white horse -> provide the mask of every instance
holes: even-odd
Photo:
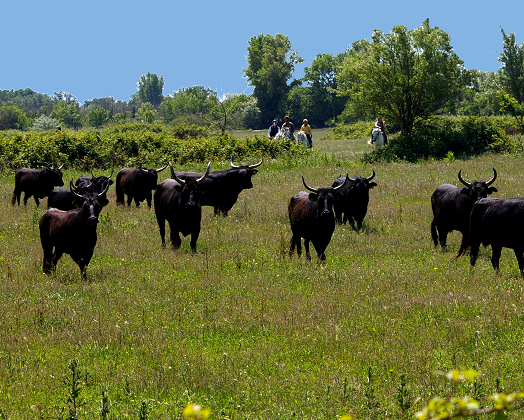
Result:
[[[283,130],[280,130],[280,131],[275,137],[276,140],[281,140],[285,138],[287,138],[291,140],[294,140],[294,136],[291,133],[288,127]]]
[[[311,141],[309,141],[307,135],[303,131],[299,131],[297,135],[298,144],[302,144],[307,148],[311,148],[313,147],[313,143],[311,139]]]
[[[375,127],[372,132],[372,136],[370,140],[369,139],[368,144],[373,145],[376,149],[383,148],[384,144],[384,138],[381,129],[377,127]]]

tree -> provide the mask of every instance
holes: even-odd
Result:
[[[454,52],[450,44],[450,38],[448,34],[437,27],[431,29],[427,18],[419,28],[409,31],[403,26],[395,26],[390,34],[384,34],[379,30],[374,30],[371,42],[363,40],[350,50],[339,71],[339,81],[340,85],[337,89],[338,95],[349,96],[349,101],[366,112],[376,115],[384,115],[387,120],[398,124],[406,132],[410,132],[417,118],[426,117],[445,105],[457,100],[471,80],[471,73],[464,68],[463,62]]]
[[[521,132],[524,131],[524,103],[519,103],[515,98],[501,90],[498,93],[499,103],[502,111],[508,113],[513,116],[516,120],[518,125]]]
[[[467,89],[463,97],[460,102],[460,106],[457,111],[458,115],[484,116],[497,115],[501,114],[499,101],[497,93],[501,88],[500,76],[498,73],[473,70],[473,83],[471,87]]]
[[[89,111],[87,116],[87,120],[88,124],[96,128],[101,127],[109,121],[109,111],[99,106]]]
[[[61,101],[65,101],[66,105],[75,104],[79,104],[79,102],[77,98],[73,95],[69,93],[62,91],[58,92],[53,92],[54,94],[54,100],[58,102]]]
[[[171,121],[179,117],[196,116],[200,118],[203,114],[207,114],[214,105],[218,94],[214,91],[201,85],[180,89],[164,99],[160,107],[166,121]]]
[[[53,129],[57,126],[59,125],[59,120],[45,115],[41,115],[37,118],[36,118],[31,128],[31,130],[36,131],[45,131]]]
[[[66,103],[66,100],[60,100],[51,113],[51,117],[59,120],[61,124],[74,129],[77,129],[81,127],[83,118],[79,108],[78,102],[73,102],[69,104]]]
[[[154,108],[152,104],[148,102],[147,102],[143,104],[142,105],[136,113],[136,117],[139,121],[151,124],[155,121],[157,116],[157,112]]]
[[[524,103],[524,43],[520,44],[520,45],[515,42],[515,35],[513,32],[509,35],[506,34],[502,28],[501,29],[503,36],[503,50],[497,60],[503,65],[499,71],[501,75],[504,90],[511,95],[520,103]]]
[[[24,130],[29,127],[29,121],[27,117],[23,111],[19,108],[12,105],[0,107],[0,130],[9,130],[7,129]]]
[[[316,123],[319,126],[323,126],[325,123],[335,119],[344,109],[347,98],[345,97],[337,96],[336,91],[338,87],[337,76],[337,69],[346,57],[346,52],[335,56],[328,54],[321,54],[317,55],[309,67],[304,68],[305,74],[304,80],[307,84],[308,90],[308,106],[307,113],[301,115]]]
[[[155,108],[159,107],[163,99],[163,92],[164,80],[163,75],[159,78],[156,74],[148,72],[146,75],[142,75],[140,79],[137,84],[138,92],[136,92],[135,97],[139,99],[142,104],[148,102],[154,106]]]
[[[262,118],[268,121],[282,113],[285,99],[291,86],[287,83],[292,77],[294,70],[294,65],[303,62],[303,58],[299,57],[297,52],[291,49],[291,43],[287,37],[281,34],[276,34],[276,36],[262,34],[251,38],[248,44],[248,54],[247,58],[248,66],[243,71],[250,85],[254,86],[253,96],[257,97],[258,105],[262,114]]]

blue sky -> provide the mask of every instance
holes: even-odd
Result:
[[[495,71],[501,67],[497,60],[502,48],[501,25],[506,33],[514,32],[518,43],[524,42],[524,0],[507,0],[503,2],[461,1],[420,2],[416,1],[293,1],[182,1],[152,0],[140,2],[135,0],[48,1],[18,0],[3,3],[0,9],[0,34],[2,41],[2,58],[0,68],[0,89],[30,89],[52,95],[54,91],[65,91],[74,95],[81,101],[108,96],[127,101],[134,92],[141,75],[149,72],[165,76],[164,94],[195,85],[203,85],[220,93],[251,93],[241,69],[246,67],[247,44],[252,35],[281,33],[287,36],[305,63],[296,67],[295,78],[303,77],[303,67],[310,65],[317,54],[340,54],[355,41],[370,37],[375,28],[388,34],[395,25],[417,28],[428,17],[431,27],[438,27],[450,34],[452,47],[468,69]]]

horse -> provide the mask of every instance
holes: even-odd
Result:
[[[297,135],[298,144],[302,144],[307,148],[312,148],[313,146],[313,142],[309,140],[305,132],[301,131],[299,131]]]
[[[384,144],[384,138],[381,129],[377,127],[375,127],[372,132],[372,136],[370,140],[369,139],[368,144],[373,145],[376,149],[383,148]]]
[[[285,138],[287,138],[292,141],[294,140],[294,136],[293,135],[290,131],[289,128],[285,128],[284,130],[280,130],[280,131],[275,137],[276,140],[282,140]]]

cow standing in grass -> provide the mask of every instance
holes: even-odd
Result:
[[[493,268],[498,274],[499,270],[499,264],[502,248],[509,248],[513,250],[517,259],[520,271],[521,277],[524,277],[524,198],[507,198],[503,199],[489,198],[484,198],[475,203],[471,212],[469,228],[470,262],[472,268],[475,264],[481,242],[484,246],[491,245],[492,251],[492,256],[491,260]]]
[[[238,166],[234,165],[232,159],[230,163],[231,168],[227,170],[215,171],[211,172],[205,181],[201,186],[202,193],[201,202],[202,206],[212,206],[214,209],[214,216],[221,215],[226,217],[231,209],[238,199],[239,194],[245,189],[253,189],[252,176],[258,173],[257,169],[263,162],[262,158],[260,162],[254,165],[242,165]],[[203,173],[187,172],[177,172],[176,176],[180,179],[184,180],[189,179],[197,179],[202,177]],[[172,178],[174,178],[174,173],[172,170]]]
[[[366,178],[359,176],[351,176],[346,184],[346,177],[340,176],[333,182],[332,187],[337,187],[345,183],[344,187],[338,190],[335,196],[333,207],[335,215],[335,219],[338,224],[345,224],[348,220],[354,230],[361,229],[363,221],[367,213],[369,200],[369,190],[377,186],[377,182],[371,182],[375,175],[374,169],[372,175]],[[355,228],[355,220],[357,224]]]
[[[461,169],[458,174],[458,179],[465,187],[458,187],[447,183],[440,186],[434,191],[431,197],[432,212],[434,217],[431,223],[431,233],[435,248],[439,243],[444,251],[446,248],[447,236],[449,232],[456,230],[462,233],[462,242],[457,257],[464,254],[468,247],[468,236],[470,216],[471,210],[475,202],[497,191],[495,187],[490,187],[495,181],[497,177],[497,172],[493,167],[493,178],[486,182],[482,181],[477,181],[470,183],[464,180],[461,175]]]
[[[140,202],[146,200],[148,207],[151,208],[152,198],[152,191],[156,189],[158,182],[158,173],[164,170],[167,166],[166,164],[164,167],[157,169],[149,169],[140,167],[132,169],[124,168],[117,174],[116,183],[116,201],[117,205],[125,205],[125,195],[127,195],[127,204],[129,207],[134,199],[137,209],[140,205]]]
[[[179,179],[175,174],[173,179],[168,179],[158,185],[154,195],[154,200],[155,212],[162,242],[162,246],[165,247],[165,221],[168,221],[170,228],[170,237],[173,248],[177,249],[181,246],[180,232],[184,236],[191,235],[190,245],[193,252],[196,252],[196,247],[201,227],[201,217],[200,186],[205,181],[209,174],[210,168],[210,161],[205,172],[200,178],[196,179],[189,178],[185,180]],[[170,163],[171,171],[174,172]]]
[[[113,180],[111,178],[113,174],[113,169],[109,176],[94,176],[94,173],[91,177],[84,175],[80,176],[75,183],[75,188],[76,196],[70,189],[56,188],[49,194],[48,201],[48,209],[53,207],[65,211],[81,207],[83,203],[83,199],[78,197],[91,192],[95,192],[99,194],[113,184]],[[99,201],[102,206],[106,206],[109,202],[106,195],[103,197],[99,197]]]
[[[39,206],[39,199],[47,197],[56,186],[63,186],[63,174],[61,170],[64,165],[61,165],[56,168],[47,166],[47,167],[40,169],[20,168],[15,175],[15,186],[12,197],[11,203],[14,207],[15,201],[20,205],[21,192],[25,192],[23,202],[26,206],[29,197],[33,196],[37,206]]]
[[[311,241],[321,261],[326,260],[325,251],[330,241],[335,228],[335,221],[332,209],[335,194],[350,181],[346,175],[346,181],[339,186],[335,187],[314,189],[309,187],[305,182],[304,177],[302,177],[303,185],[310,193],[302,191],[292,197],[288,206],[288,210],[292,233],[291,243],[289,253],[290,258],[293,254],[296,246],[298,256],[301,256],[301,238],[304,238],[304,246],[306,253],[306,259],[311,260],[309,248],[309,242]]]
[[[66,211],[51,208],[47,210],[41,218],[39,224],[41,242],[43,250],[43,270],[46,275],[55,270],[58,261],[64,253],[68,254],[79,266],[83,279],[87,279],[86,274],[87,267],[92,257],[97,240],[97,234],[96,230],[99,216],[102,206],[99,200],[104,200],[109,185],[99,194],[94,192],[81,195],[76,192],[71,179],[70,186],[71,192],[84,202],[81,207]]]

